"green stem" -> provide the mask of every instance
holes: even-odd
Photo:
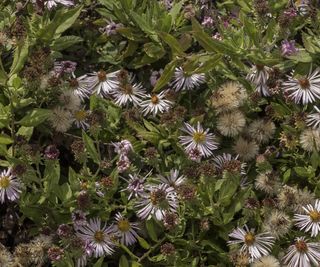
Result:
[[[158,243],[153,246],[144,254],[140,257],[138,261],[139,263],[143,261],[146,258],[158,247],[166,240],[166,237],[162,238],[159,242],[158,240]]]

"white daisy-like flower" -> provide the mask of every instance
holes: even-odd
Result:
[[[166,93],[167,92],[163,91],[162,92],[158,94],[150,95],[151,94],[146,95],[146,99],[142,101],[141,100],[140,106],[144,115],[151,113],[152,113],[154,117],[156,114],[165,112],[171,107],[173,103],[170,101],[165,99],[165,95]]]
[[[73,76],[71,80],[70,79],[69,84],[72,89],[74,94],[78,96],[82,101],[88,98],[89,98],[92,93],[91,83],[89,81],[88,83],[87,77],[89,76],[85,75],[81,76],[77,78],[73,75],[71,76]]]
[[[192,149],[196,149],[195,148],[199,150],[203,156],[208,157],[212,155],[212,151],[218,148],[218,143],[214,141],[215,137],[212,133],[209,133],[209,129],[204,130],[202,126],[200,124],[198,121],[197,128],[192,127],[189,123],[184,123],[184,128],[180,129],[183,131],[187,133],[189,135],[185,136],[181,136],[179,137],[180,141],[180,143],[184,146],[187,153]]]
[[[91,73],[86,75],[85,81],[89,84],[89,88],[95,93],[100,96],[105,97],[111,94],[115,90],[119,87],[119,82],[117,78],[118,71],[108,73],[103,70],[99,70],[101,71]]]
[[[312,68],[310,68],[309,74],[306,76],[298,78],[294,78],[292,74],[288,81],[283,83],[283,87],[285,91],[289,93],[289,97],[293,99],[295,103],[299,104],[298,103],[302,102],[302,104],[306,105],[306,104],[315,102],[318,99],[320,99],[320,70],[319,68],[315,69],[312,73]]]
[[[107,227],[106,225],[102,225],[100,218],[93,218],[95,219],[90,219],[87,225],[79,226],[77,230],[77,236],[81,238],[88,245],[93,248],[93,253],[95,257],[100,257],[106,255],[110,255],[114,252],[113,247],[114,245],[110,238],[110,234],[112,234],[112,227]]]
[[[314,106],[314,108],[316,111],[316,113],[312,113],[307,115],[307,117],[306,122],[307,126],[313,127],[315,129],[319,129],[320,127],[320,109],[318,107]]]
[[[248,75],[247,74],[247,79],[255,85],[255,90],[260,93],[260,95],[266,96],[270,96],[270,92],[269,92],[267,84],[267,79],[268,81],[270,73],[269,75],[271,69],[269,67],[258,64],[253,66],[252,67]]]
[[[174,79],[172,83],[173,88],[177,91],[184,90],[191,90],[199,86],[204,83],[205,83],[205,75],[204,73],[194,74],[186,74],[182,67],[176,67],[174,75]]]
[[[311,237],[315,237],[319,234],[320,228],[320,201],[318,198],[315,203],[314,205],[309,204],[305,206],[302,207],[306,214],[295,214],[294,216],[294,220],[295,224],[301,231],[303,230],[306,232],[311,232]]]
[[[177,194],[173,187],[171,187],[165,184],[154,186],[156,185],[150,185],[146,187],[146,191],[138,201],[137,205],[136,205],[139,209],[137,213],[138,217],[142,219],[149,219],[153,215],[157,220],[161,221],[167,212],[175,213],[178,207],[178,201]]]
[[[17,177],[16,177],[12,174],[12,170],[13,169],[9,168],[7,170],[3,170],[0,174],[0,203],[4,203],[7,198],[10,201],[15,201],[20,198],[21,190],[21,184]]]
[[[128,199],[130,200],[133,196],[136,198],[140,197],[143,195],[145,186],[144,185],[145,182],[147,177],[151,174],[151,170],[147,175],[143,177],[138,174],[132,174],[134,175],[129,174],[129,178],[128,182],[127,180],[125,181],[129,183],[128,184],[127,188],[126,188],[121,191],[128,191],[129,193]]]
[[[249,228],[245,225],[243,229],[239,227],[234,230],[228,235],[235,240],[228,241],[228,245],[237,244],[243,244],[240,250],[249,253],[250,257],[250,262],[254,262],[253,261],[269,254],[273,245],[274,245],[275,238],[268,232],[258,234],[254,234],[254,231],[247,229]]]
[[[141,100],[144,96],[145,98],[146,92],[141,83],[135,83],[134,79],[135,81],[134,75],[131,74],[126,71],[122,70],[117,75],[119,82],[119,84],[112,93],[112,95],[115,101],[115,104],[119,106],[124,106],[130,103],[131,103],[135,106],[139,105],[141,101]]]
[[[226,169],[231,165],[235,165],[233,166],[239,165],[241,175],[246,175],[246,171],[245,169],[247,165],[248,164],[240,162],[239,157],[239,155],[233,156],[231,154],[227,153],[223,153],[222,155],[218,155],[213,158],[215,168],[220,172],[222,172]]]
[[[287,253],[283,258],[283,260],[287,267],[305,267],[318,266],[320,261],[320,243],[318,242],[308,242],[308,240],[304,237],[300,237],[296,238],[295,243],[289,247]]]
[[[78,110],[73,113],[74,121],[77,127],[82,129],[85,130],[89,128],[89,124],[87,120],[88,120],[89,112],[83,108]]]
[[[120,212],[119,212],[115,215],[116,223],[116,224],[112,226],[113,232],[114,234],[120,238],[120,242],[126,246],[134,244],[136,242],[138,235],[136,231],[137,230],[139,230],[138,223],[135,223],[129,222],[129,220],[123,216],[122,216]]]
[[[186,179],[183,175],[179,176],[179,170],[175,169],[171,169],[173,170],[170,170],[170,174],[167,176],[158,175],[158,177],[162,183],[166,184],[174,188],[176,188],[181,185],[186,181]]]
[[[72,0],[45,0],[44,2],[44,6],[48,9],[50,10],[51,9],[55,7],[59,4],[69,7],[72,6],[74,6],[74,1]],[[37,1],[36,0],[32,0],[33,3],[37,3]]]

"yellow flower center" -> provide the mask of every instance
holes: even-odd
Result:
[[[155,95],[154,94],[151,98],[151,102],[154,104],[158,104],[159,102],[159,98]]]
[[[84,121],[87,117],[87,112],[84,110],[78,110],[80,111],[76,111],[74,115],[74,116],[77,121]]]
[[[121,232],[125,232],[129,231],[130,227],[130,224],[128,220],[126,219],[122,219],[118,221],[118,227]]]
[[[304,79],[300,79],[298,80],[300,85],[302,89],[309,89],[310,87],[310,83],[308,79],[306,78],[302,78]]]
[[[253,234],[250,232],[246,234],[244,238],[245,240],[246,245],[250,246],[251,245],[255,242],[255,238],[254,234]]]
[[[307,244],[302,240],[298,240],[295,244],[296,248],[299,252],[307,252],[308,250]]]
[[[100,82],[106,81],[107,77],[106,75],[108,74],[104,71],[102,70],[100,70],[97,75]]]
[[[197,144],[202,143],[206,140],[206,136],[205,133],[201,132],[195,132],[193,135],[193,139]]]
[[[104,233],[101,231],[97,231],[96,233],[95,231],[94,237],[95,241],[99,243],[103,242],[104,240]]]
[[[320,212],[319,212],[315,210],[311,211],[310,210],[309,215],[310,217],[313,222],[319,222],[320,220]]]
[[[5,189],[9,187],[10,185],[10,180],[8,176],[2,176],[0,179],[0,188]]]

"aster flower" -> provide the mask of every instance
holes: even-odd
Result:
[[[233,230],[229,235],[230,237],[234,239],[235,240],[228,241],[228,245],[235,244],[243,244],[240,251],[244,251],[249,253],[250,255],[250,261],[252,262],[253,261],[269,254],[274,243],[275,238],[271,236],[269,232],[262,233],[258,234],[254,234],[254,232],[249,230],[247,226],[245,225],[243,229],[239,227]]]
[[[93,218],[95,219],[90,219],[87,225],[81,226],[77,229],[77,236],[81,238],[84,242],[90,245],[93,249],[93,253],[96,258],[99,257],[106,255],[110,255],[114,252],[113,247],[114,245],[110,239],[110,235],[112,232],[112,228],[105,225],[102,225],[100,218]]]
[[[134,175],[129,174],[129,178],[130,177],[128,181],[126,180],[128,183],[128,185],[126,189],[122,190],[123,191],[127,191],[130,193],[128,197],[129,201],[132,197],[133,196],[137,198],[142,196],[143,195],[145,186],[144,185],[145,182],[147,177],[151,174],[151,170],[148,174],[143,177],[138,174],[134,174]]]
[[[283,42],[282,40],[281,47],[281,54],[284,56],[289,56],[297,53],[298,51],[296,47],[295,46],[295,42],[294,40],[288,41],[289,40],[284,40]]]
[[[74,121],[74,122],[77,127],[82,129],[85,130],[89,128],[89,124],[87,120],[88,120],[89,112],[83,108],[78,110],[73,113]]]
[[[186,151],[189,158],[190,159],[193,161],[198,162],[200,162],[203,155],[202,155],[201,151],[197,148],[196,147],[194,148],[189,149],[191,150]]]
[[[72,6],[74,6],[74,1],[72,0],[45,0],[44,3],[45,7],[50,10],[50,9],[54,8],[59,4],[69,7]],[[31,2],[35,3],[38,1],[34,0]]]
[[[131,151],[133,151],[133,147],[130,141],[126,140],[122,140],[122,141],[114,143],[113,143],[115,150],[116,153],[120,155],[122,154],[126,155]]]
[[[158,175],[158,177],[162,183],[166,184],[174,188],[176,188],[182,184],[186,181],[186,179],[183,175],[179,176],[179,170],[175,169],[171,169],[173,170],[170,170],[170,174],[169,175],[165,177],[161,175]]]
[[[141,98],[145,97],[146,92],[144,88],[142,87],[141,83],[135,83],[134,80],[134,76],[130,74],[129,74],[125,71],[120,71],[117,76],[119,77],[119,85],[115,87],[115,89],[112,93],[112,95],[115,100],[115,104],[119,106],[124,106],[130,103],[131,103],[135,106],[139,105],[141,101]]]
[[[130,167],[131,163],[129,159],[126,154],[121,154],[117,162],[117,167],[119,172],[121,173],[126,171]]]
[[[149,219],[153,215],[157,220],[161,221],[163,218],[166,212],[170,212],[175,213],[178,207],[178,203],[177,194],[173,188],[165,184],[160,184],[162,185],[152,186],[150,185],[146,187],[146,191],[141,197],[138,201],[137,206],[138,210],[137,215],[142,219]]]
[[[205,83],[205,74],[202,73],[198,74],[186,74],[183,69],[182,67],[177,67],[174,74],[174,79],[172,83],[173,87],[176,91],[185,90],[191,90],[199,86],[204,83]]]
[[[209,133],[209,129],[203,130],[202,126],[200,124],[198,121],[197,128],[192,127],[189,123],[184,123],[184,128],[180,129],[183,131],[187,133],[189,135],[185,136],[180,136],[179,139],[180,139],[180,143],[184,146],[187,152],[195,148],[199,150],[203,156],[208,157],[212,155],[212,151],[218,148],[218,143],[214,141],[215,136],[213,134]]]
[[[306,104],[315,102],[316,100],[320,98],[320,79],[319,68],[315,69],[312,73],[312,68],[310,68],[309,74],[306,76],[298,78],[293,78],[293,72],[291,76],[292,77],[288,76],[288,81],[283,83],[284,90],[289,93],[289,97],[293,99],[295,103],[299,103],[302,102],[302,104],[306,105]]]
[[[73,223],[74,228],[76,229],[80,227],[81,226],[87,225],[86,215],[87,214],[80,210],[74,210],[76,211],[72,212],[71,216]]]
[[[269,79],[269,75],[270,69],[269,67],[257,64],[257,65],[252,66],[252,67],[249,74],[247,75],[247,79],[254,84],[256,88],[254,89],[261,95],[266,96],[270,96],[270,95],[267,84],[267,80]]]
[[[117,30],[123,26],[121,23],[115,23],[114,21],[110,20],[111,21],[107,21],[107,25],[105,27],[99,28],[99,31],[103,34],[108,35],[106,36],[111,36],[117,34]]]
[[[151,95],[149,93],[142,102],[141,100],[140,106],[142,109],[143,114],[146,115],[150,113],[152,113],[154,117],[157,113],[162,113],[166,111],[171,107],[172,103],[171,101],[165,99],[165,95],[166,93],[167,92],[163,91],[159,94],[155,94]]]
[[[289,247],[287,253],[283,258],[284,263],[289,267],[305,267],[318,266],[320,261],[320,243],[316,242],[308,242],[308,240],[304,237],[299,237],[295,239],[295,243]]]
[[[158,70],[160,71],[152,71],[151,75],[149,81],[150,79],[150,82],[151,86],[155,86],[158,80],[162,74],[163,73],[163,69]]]
[[[116,223],[112,228],[113,233],[120,238],[120,242],[126,246],[134,244],[136,242],[138,235],[135,231],[139,229],[138,227],[138,223],[135,223],[129,222],[129,220],[123,216],[119,212],[115,215],[116,221]]]
[[[215,169],[222,173],[225,170],[229,170],[231,166],[233,170],[234,168],[239,169],[239,173],[242,175],[246,175],[246,171],[245,169],[247,165],[246,163],[243,163],[239,161],[239,155],[236,155],[235,157],[228,153],[223,153],[222,155],[218,155],[213,158],[213,162]]]
[[[311,232],[311,237],[315,237],[319,234],[320,228],[320,200],[318,199],[317,199],[314,205],[309,204],[304,207],[303,208],[306,214],[295,214],[294,216],[294,220],[295,224],[301,231],[303,230],[306,232]]]
[[[101,71],[91,73],[86,76],[85,80],[88,84],[90,89],[92,89],[94,93],[95,93],[100,96],[107,96],[117,89],[119,85],[119,83],[117,79],[117,74],[120,72],[118,71],[108,73],[103,70],[99,70]]]
[[[70,74],[73,73],[76,69],[77,63],[72,61],[56,61],[58,62],[54,62],[54,72],[58,75],[63,75],[61,74],[66,73]]]
[[[315,129],[319,129],[320,127],[320,109],[318,107],[314,106],[314,108],[316,111],[316,113],[312,113],[307,115],[306,123],[308,126],[312,126]]]
[[[3,170],[0,174],[0,201],[1,203],[5,203],[6,198],[10,201],[15,201],[20,198],[21,188],[21,184],[17,177],[16,177],[12,174],[12,170],[13,169],[9,168],[7,170]]]
[[[72,89],[74,94],[79,97],[82,101],[85,99],[89,98],[92,93],[91,84],[87,79],[87,75],[84,75],[77,78],[73,75],[72,74],[72,78],[69,82],[69,84]]]

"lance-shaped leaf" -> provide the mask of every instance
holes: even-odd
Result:
[[[160,32],[159,35],[162,39],[165,42],[169,45],[172,51],[172,53],[178,55],[183,56],[186,54],[183,51],[183,49],[178,40],[170,34],[169,34],[165,32]]]
[[[20,125],[28,127],[33,127],[38,125],[45,121],[47,119],[48,119],[51,113],[51,111],[46,109],[36,108],[29,112],[19,121],[18,122]]]
[[[169,82],[173,75],[176,67],[177,67],[180,60],[176,59],[167,64],[161,76],[157,82],[153,90],[153,92],[158,92],[162,88]]]
[[[9,76],[11,76],[14,74],[18,73],[23,67],[28,55],[29,47],[29,43],[27,38],[23,43],[19,43],[14,53],[14,57],[13,62],[10,69],[10,73]]]
[[[236,49],[230,45],[225,42],[217,40],[216,40],[211,37],[206,33],[204,31],[199,23],[194,19],[192,19],[192,24],[193,34],[194,36],[201,46],[209,52],[213,52],[230,55],[236,55]]]

